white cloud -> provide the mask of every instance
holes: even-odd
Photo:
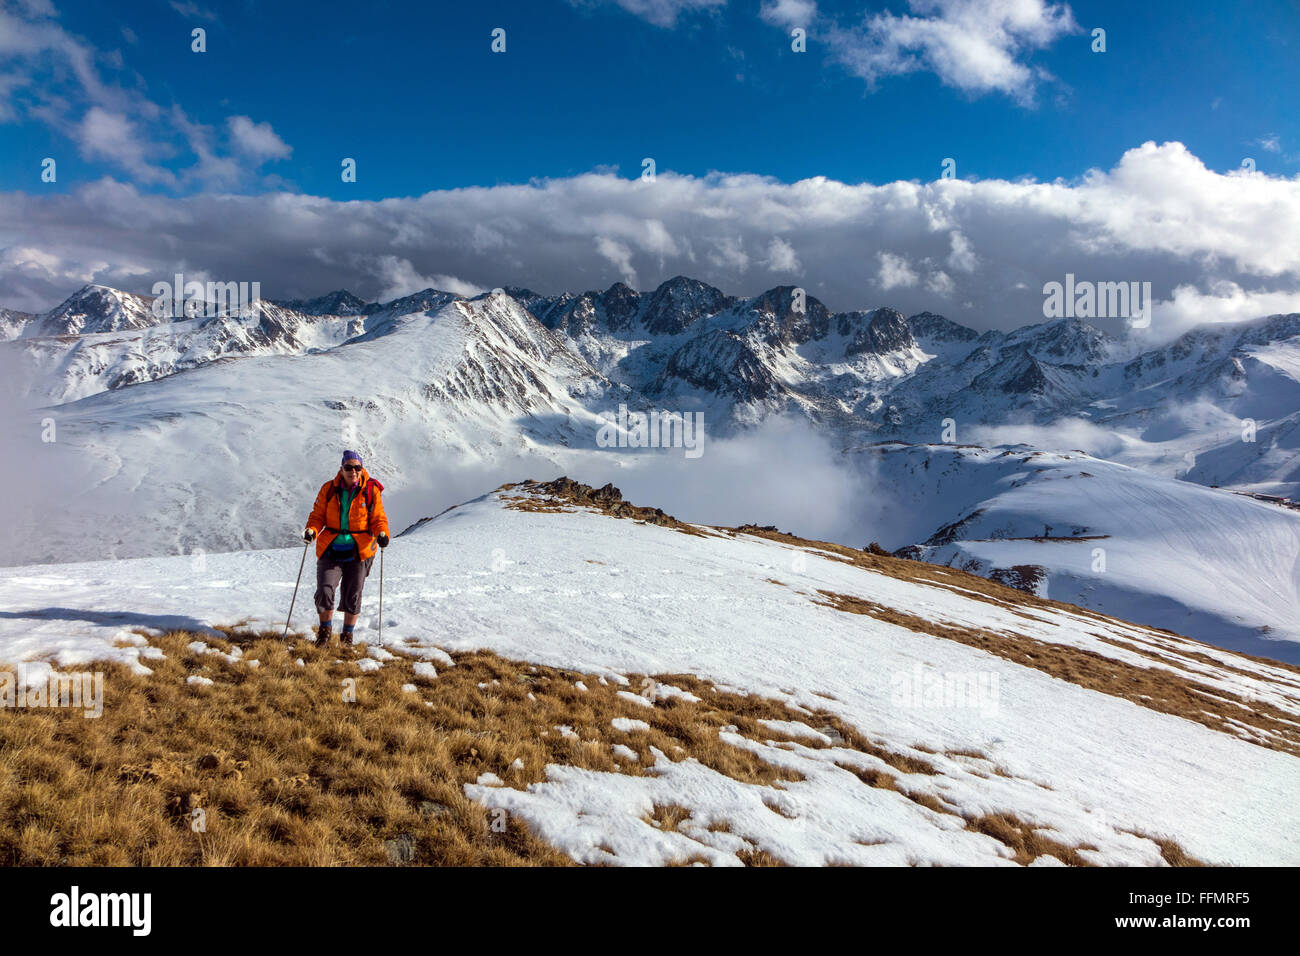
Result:
[[[216,14],[209,10],[201,7],[192,0],[185,0],[181,3],[176,0],[169,0],[169,4],[177,13],[186,18],[213,21],[217,19]]]
[[[759,13],[765,21],[782,27],[807,26],[811,36],[823,42],[838,63],[873,86],[882,78],[924,70],[932,72],[945,84],[971,94],[1002,93],[1027,106],[1033,103],[1038,83],[1050,75],[1029,65],[1026,56],[1079,29],[1068,5],[1038,0],[910,0],[911,14],[899,15],[888,11],[870,14],[860,25],[844,27],[833,16],[816,16],[816,4],[797,0],[778,0],[764,4]]]
[[[18,115],[11,102],[12,91],[24,85],[28,82],[26,78],[16,74],[0,74],[0,122],[10,122],[16,119]]]
[[[773,415],[738,437],[713,437],[711,420],[705,416],[705,454],[695,460],[679,455],[640,456],[634,466],[583,462],[581,480],[596,485],[613,482],[629,501],[660,507],[682,520],[737,525],[757,520],[756,515],[786,531],[814,538],[867,542],[875,511],[883,506],[886,490],[874,484],[869,473],[844,468],[834,445],[796,419]],[[791,487],[799,487],[800,494],[789,494]]]
[[[104,82],[94,64],[97,53],[47,18],[55,13],[51,6],[36,3],[25,18],[0,8],[0,57],[7,56],[33,70],[48,60],[69,72],[90,102],[121,111],[131,99],[131,95]],[[28,72],[28,79],[34,78],[35,72]]]
[[[63,281],[86,281],[82,277],[68,272],[63,266],[61,259],[55,254],[45,250],[29,247],[11,246],[0,252],[0,267],[11,273],[22,272],[53,278]]]
[[[481,253],[496,249],[505,248],[508,244],[506,236],[500,231],[480,223],[475,223],[473,227],[471,241],[472,248],[477,252]]]
[[[968,239],[958,231],[953,231],[950,237],[951,251],[947,260],[949,266],[955,270],[966,273],[973,273],[977,267],[978,262],[972,245]]]
[[[613,265],[619,270],[620,278],[630,286],[635,287],[637,282],[637,274],[631,263],[632,253],[631,249],[622,243],[605,236],[598,236],[595,241],[596,249],[600,256]]]
[[[785,273],[798,272],[802,268],[795,249],[792,245],[780,237],[773,237],[768,247],[768,257],[765,263],[766,267],[774,273]]]
[[[766,22],[789,29],[797,27],[809,27],[817,17],[817,4],[812,0],[765,0],[760,9],[760,16]]]
[[[148,184],[174,184],[176,178],[169,170],[151,163],[146,157],[166,152],[165,148],[150,142],[124,114],[111,112],[96,106],[88,110],[76,132],[76,139],[82,155],[88,158],[106,160],[120,166],[139,181]]]
[[[1094,457],[1107,458],[1118,455],[1133,446],[1141,444],[1140,439],[1135,436],[1123,434],[1111,428],[1104,428],[1088,420],[1064,418],[1054,422],[1049,426],[1030,424],[1009,424],[993,426],[977,424],[968,425],[963,440],[986,445],[1005,445],[1026,444],[1035,448],[1056,451],[1081,450]]]
[[[956,290],[956,285],[948,274],[939,269],[927,275],[925,288],[937,296],[950,299]]]
[[[744,273],[749,265],[749,255],[744,251],[743,240],[739,237],[732,237],[728,236],[715,241],[713,250],[709,255],[709,260],[717,267],[739,274]]]
[[[879,262],[878,283],[882,289],[888,290],[898,287],[906,287],[916,285],[918,277],[905,258],[882,250],[878,255]]]
[[[179,268],[258,279],[267,298],[310,296],[343,286],[368,299],[412,292],[449,276],[479,289],[513,285],[548,293],[606,288],[617,279],[646,290],[679,273],[709,281],[731,294],[750,295],[796,280],[834,310],[892,306],[907,314],[928,310],[949,315],[979,329],[1042,322],[1043,285],[1069,274],[1092,281],[1150,281],[1156,303],[1151,334],[1169,336],[1194,321],[1219,317],[1232,321],[1294,308],[1300,287],[1300,177],[1209,170],[1180,143],[1148,144],[1127,151],[1111,169],[1095,169],[1074,182],[943,181],[848,184],[820,177],[788,184],[750,174],[687,176],[661,171],[653,185],[603,172],[516,185],[435,191],[416,197],[344,202],[301,194],[158,196],[107,178],[63,192],[0,192],[0,235],[21,236],[21,247],[57,254],[61,265],[51,272],[0,261],[0,307],[47,310],[71,292],[73,274],[141,293],[150,291],[141,269],[163,278]],[[749,260],[742,276],[735,260],[715,262],[719,248],[743,251]],[[381,267],[384,255],[402,262]]]
[[[170,118],[173,125],[181,134],[198,160],[197,164],[186,171],[186,180],[197,180],[210,187],[228,188],[237,185],[243,177],[245,171],[243,166],[236,158],[221,155],[214,144],[215,136],[211,127],[191,121],[179,106],[173,106]]]
[[[574,6],[595,6],[612,4],[657,26],[668,28],[674,27],[681,14],[720,8],[726,5],[727,0],[569,0]]]
[[[470,297],[487,290],[450,275],[422,275],[408,259],[388,254],[376,259],[377,273],[384,284],[377,298],[381,300],[390,300],[430,288]]]
[[[1267,151],[1276,153],[1281,151],[1280,139],[1277,134],[1269,134],[1258,139],[1256,144]]]
[[[260,163],[268,160],[289,158],[293,150],[274,131],[269,122],[255,123],[249,116],[235,115],[228,118],[227,122],[231,140],[237,151]]]
[[[1247,291],[1235,282],[1223,280],[1212,284],[1210,291],[1204,292],[1190,284],[1176,287],[1171,297],[1154,304],[1150,334],[1155,340],[1165,340],[1197,325],[1207,323],[1234,323],[1274,314],[1300,313],[1300,289],[1265,291]]]

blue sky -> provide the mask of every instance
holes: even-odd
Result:
[[[699,175],[712,171],[760,173],[787,182],[820,175],[850,183],[936,178],[943,157],[954,157],[962,178],[1077,177],[1091,167],[1108,168],[1126,150],[1146,140],[1182,142],[1212,168],[1226,171],[1250,155],[1260,169],[1292,176],[1300,167],[1300,10],[1291,0],[1068,4],[1078,29],[1016,52],[1018,61],[1051,74],[1031,84],[1032,103],[998,90],[959,89],[930,69],[880,76],[871,84],[847,69],[814,27],[805,54],[791,52],[788,31],[749,0],[680,11],[669,27],[650,0],[640,15],[613,2],[344,3],[172,3],[148,0],[113,5],[77,0],[57,4],[61,28],[95,50],[101,79],[210,128],[218,144],[231,115],[268,125],[292,153],[257,164],[257,174],[234,181],[139,182],[142,189],[165,192],[283,188],[339,199],[375,199],[464,186],[491,186],[615,167],[627,178],[640,174],[642,157],[654,157],[659,169]],[[47,93],[78,99],[74,77],[48,59],[31,65],[39,90],[21,86],[10,91],[13,117],[1,127],[0,188],[33,189],[42,157],[59,160],[58,191],[108,174],[131,180],[130,172],[43,119],[37,104]],[[156,163],[179,173],[196,159],[169,118],[134,126],[140,136],[177,153]],[[847,35],[868,14],[914,12],[904,3],[822,3],[818,11]],[[358,159],[357,183],[341,183],[338,164],[344,155]],[[189,29],[207,29],[207,53],[191,53]],[[506,28],[507,53],[492,54],[490,31]],[[1106,28],[1107,52],[1092,53],[1090,30]]]

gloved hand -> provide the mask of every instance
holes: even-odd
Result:
[[[384,533],[377,534],[377,541],[380,548],[386,548],[388,545],[390,540],[388,535]]]
[[[308,528],[304,530],[303,537],[304,542],[311,542],[316,536],[316,531],[312,528]]]

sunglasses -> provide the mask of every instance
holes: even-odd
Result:
[[[362,470],[362,466],[358,465],[343,465],[341,470],[348,472],[354,471],[358,471]]]

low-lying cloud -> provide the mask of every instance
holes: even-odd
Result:
[[[706,437],[700,457],[690,459],[672,449],[637,455],[634,460],[617,452],[584,455],[571,478],[592,484],[614,483],[633,504],[659,507],[682,520],[733,526],[748,523],[777,526],[780,530],[861,547],[873,531],[873,519],[882,496],[868,475],[851,469],[826,437],[811,430],[807,422],[776,415],[737,437],[722,438]]]
[[[1094,457],[1103,458],[1116,458],[1129,446],[1140,441],[1134,436],[1126,436],[1112,428],[1106,428],[1081,418],[1063,418],[1046,425],[1028,423],[993,425],[971,425],[963,432],[963,441],[990,446],[1007,446],[1023,444],[1038,449],[1060,452],[1080,450]]]

